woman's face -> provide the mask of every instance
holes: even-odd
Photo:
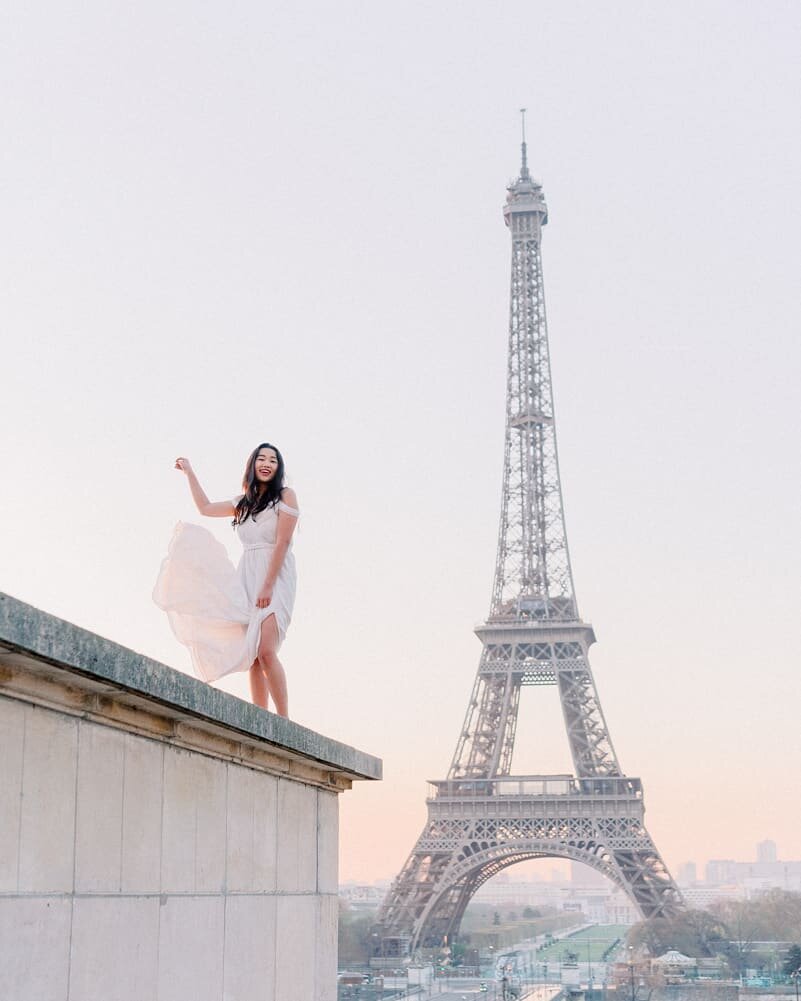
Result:
[[[259,451],[254,464],[256,478],[257,482],[265,484],[273,478],[278,468],[279,463],[277,454],[272,448],[264,448]]]

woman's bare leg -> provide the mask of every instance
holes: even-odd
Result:
[[[260,664],[258,658],[251,666],[249,670],[249,675],[251,695],[253,703],[265,709],[269,709],[269,691],[266,678]]]
[[[275,704],[277,715],[288,717],[288,703],[286,679],[283,667],[277,655],[278,637],[278,630],[274,614],[267,617],[262,623],[258,658],[269,693]]]

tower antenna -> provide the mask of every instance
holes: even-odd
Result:
[[[521,179],[526,180],[530,179],[530,175],[527,163],[527,149],[525,125],[526,108],[521,108],[520,111],[521,115],[522,135],[522,152]]]

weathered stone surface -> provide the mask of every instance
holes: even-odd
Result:
[[[72,900],[67,897],[0,898],[0,998],[17,1001],[67,1001],[68,995],[70,929],[72,918]]]
[[[77,758],[77,720],[31,706],[25,713],[22,804],[19,838],[19,890],[31,892],[64,892],[73,890],[75,827],[76,814],[75,801]]]
[[[310,895],[283,896],[277,897],[276,936],[276,955],[277,959],[275,1001],[297,1001],[301,999],[318,999],[315,990],[316,968],[315,955],[317,947],[317,897]],[[309,943],[313,943],[313,952],[309,948]]]
[[[225,940],[225,902],[222,896],[169,897],[161,908],[159,934],[158,1001],[221,1001],[223,988],[223,963]]]
[[[278,891],[310,893],[317,892],[317,788],[281,778],[278,788],[278,818],[277,887]]]
[[[338,939],[338,911],[339,901],[337,892],[317,897],[316,914],[315,994],[316,1001],[336,1001],[337,996],[336,979]]]
[[[161,866],[163,775],[165,748],[164,744],[132,734],[125,734],[121,877],[121,888],[124,893],[160,892],[161,887]]]
[[[0,783],[0,892],[17,890],[19,856],[19,838],[22,802],[22,776],[25,720],[26,708],[22,703],[0,700],[0,759],[3,763],[3,779]]]
[[[96,891],[111,893],[121,891],[122,830],[124,761],[125,747],[118,734],[106,727],[85,723],[79,726],[78,745],[76,827],[75,889],[77,893]]]
[[[275,1001],[276,965],[284,961],[282,957],[276,954],[276,916],[277,898],[273,896],[230,896],[226,899],[224,983],[223,993],[224,1001]]]
[[[228,892],[274,892],[276,887],[277,829],[277,798],[278,778],[249,769],[230,767],[228,775],[227,836],[227,872],[226,885]]]
[[[338,855],[339,839],[338,816],[338,802],[336,794],[318,790],[318,854],[317,891],[322,894],[338,894]]]
[[[96,897],[75,898],[73,906],[72,938],[70,954],[70,974],[69,1001],[99,1001],[112,998],[116,1001],[142,1001],[146,998],[156,998],[159,946],[159,901],[157,897]],[[22,998],[34,1000],[35,995],[23,993]]]
[[[165,754],[164,773],[161,888],[163,892],[222,892],[225,884],[226,815],[226,765],[212,758],[170,747]]]

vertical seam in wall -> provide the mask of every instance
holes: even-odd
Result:
[[[73,895],[76,891],[77,883],[77,835],[79,804],[79,787],[81,744],[82,727],[80,719],[76,723],[76,733],[75,772],[73,824],[73,867],[72,886],[71,891]]]
[[[273,850],[273,856],[275,860],[275,881],[274,892],[279,893],[280,877],[279,836],[279,827],[280,804],[281,794],[281,786],[283,779],[279,776],[276,783],[276,792],[273,816],[273,837],[274,841]]]
[[[223,913],[222,969],[221,982],[221,1001],[225,999],[226,968],[227,938],[228,880],[228,849],[229,827],[229,797],[230,763],[225,763],[225,828],[224,851],[223,892],[222,891]]]
[[[223,911],[223,929],[222,952],[220,992],[220,1001],[224,1001],[225,997],[226,969],[227,938],[226,940],[227,930],[227,914],[228,896],[224,893],[222,897]]]
[[[159,851],[159,877],[158,881],[159,897],[157,928],[156,971],[156,988],[157,998],[160,994],[161,925],[161,919],[165,894],[164,888],[163,865],[164,831],[165,770],[166,766],[166,760],[165,745],[160,742],[161,760],[160,810]]]
[[[69,952],[68,965],[67,990],[67,1001],[68,1001],[72,993],[71,984],[73,946],[74,916],[77,859],[77,827],[78,805],[78,787],[81,734],[80,721],[76,721],[76,744],[75,761],[76,765],[75,784],[75,802],[73,814],[74,818],[73,847],[73,882],[71,894],[70,915]]]
[[[199,862],[198,839],[198,818],[199,812],[198,808],[197,791],[193,802],[194,810],[194,823],[193,846],[193,892],[198,893],[198,866]],[[190,755],[190,761],[194,761],[194,756]]]
[[[158,885],[159,893],[163,893],[163,873],[162,875],[163,861],[164,825],[163,814],[164,790],[165,783],[164,776],[165,747],[163,743],[159,745],[161,760],[160,802],[161,804],[160,810],[158,840],[159,850],[159,859],[158,863],[159,869]]]
[[[122,770],[120,824],[120,846],[119,869],[119,892],[122,893],[123,871],[123,864],[125,848],[125,800],[127,769],[127,756],[128,742],[129,738],[127,734],[123,736],[123,753]]]
[[[27,728],[28,718],[31,711],[30,707],[25,707],[23,713],[23,728],[22,755],[20,771],[19,810],[17,844],[16,887],[16,891],[20,893],[20,879],[22,836],[22,826],[24,803],[25,759],[27,736]]]
[[[278,985],[278,958],[277,954],[278,942],[279,905],[283,891],[279,890],[280,880],[279,835],[279,824],[282,778],[278,776],[275,782],[275,793],[272,819],[273,837],[274,882],[272,902],[273,910],[273,917],[271,951],[273,959],[271,964],[272,976],[272,990],[270,996],[275,999]]]
[[[158,903],[157,916],[156,943],[156,960],[155,981],[156,995],[160,1000],[160,978],[161,938],[161,918],[164,907],[162,905],[162,898],[163,894],[160,894]]]
[[[314,917],[313,946],[313,967],[312,988],[318,998],[323,997],[318,979],[320,975],[320,961],[323,917],[322,908],[322,899],[320,893],[320,848],[321,842],[320,789],[316,787],[315,792],[316,820],[316,843],[315,847],[316,867]]]
[[[333,878],[331,892],[336,894],[338,901],[338,889],[340,869],[340,856],[341,850],[340,827],[340,813],[339,808],[341,801],[341,794],[335,792],[334,797],[334,811],[335,827],[334,831],[335,843],[335,851],[332,852],[332,858],[334,866]],[[337,912],[337,922],[338,920],[338,910]]]
[[[70,910],[69,929],[68,950],[67,977],[65,1001],[69,1001],[69,997],[71,992],[71,975],[72,969],[71,965],[72,957],[72,945],[74,918],[74,894],[70,900]]]
[[[161,772],[160,795],[160,820],[159,843],[159,879],[158,881],[160,894],[164,892],[163,858],[164,840],[164,818],[165,786],[165,778],[166,758],[164,745],[162,743],[161,748]]]
[[[228,889],[228,868],[229,846],[229,827],[230,805],[230,763],[226,761],[225,766],[225,826],[223,880],[223,895],[227,897]]]
[[[278,950],[278,937],[279,907],[282,897],[278,892],[277,886],[278,876],[276,865],[276,891],[272,897],[273,917],[272,931],[271,954],[273,958],[271,963],[272,973],[272,991],[270,997],[275,1000],[278,984],[278,967],[279,963]],[[276,796],[276,822],[277,820],[277,803],[278,801]]]
[[[246,781],[251,783],[251,789],[249,797],[250,837],[250,856],[254,863],[251,873],[251,881],[255,884],[256,874],[256,867],[255,862],[257,858],[261,859],[265,848],[263,837],[258,840],[257,829],[258,814],[257,809],[257,799],[261,791],[253,773],[248,775]],[[260,884],[262,888],[259,892],[265,892],[266,888],[260,878]],[[273,856],[274,861],[275,865],[275,856]]]

